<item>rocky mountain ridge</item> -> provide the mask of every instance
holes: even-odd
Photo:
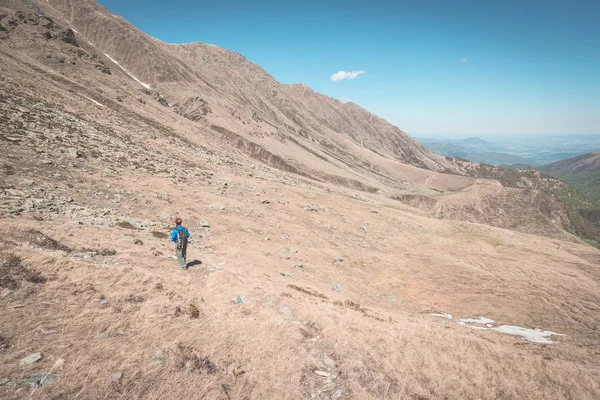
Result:
[[[138,79],[161,93],[170,104],[187,107],[186,114],[195,114],[198,108],[208,123],[216,124],[218,117],[232,117],[227,129],[253,136],[253,141],[259,136],[273,136],[279,138],[291,135],[321,151],[318,147],[333,148],[337,153],[344,150],[339,141],[333,139],[333,135],[340,134],[387,157],[437,171],[457,169],[441,157],[429,152],[399,129],[352,103],[344,103],[317,93],[304,85],[281,85],[258,66],[250,62],[240,55],[218,47],[200,43],[177,45],[163,43],[141,32],[126,21],[90,0],[76,2],[66,1],[53,1],[40,5],[46,13],[62,19],[97,50],[109,56]],[[192,107],[189,100],[198,97],[204,101]]]

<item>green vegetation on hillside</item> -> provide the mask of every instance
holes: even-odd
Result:
[[[575,190],[565,182],[555,177],[541,173],[538,169],[515,170],[484,164],[469,164],[460,158],[445,157],[455,163],[463,166],[470,176],[477,178],[498,180],[503,186],[531,190],[537,190],[540,194],[537,198],[539,202],[539,209],[548,213],[555,208],[557,202],[563,206],[569,221],[563,221],[563,228],[581,238],[590,241],[600,242],[600,205],[597,200],[592,200],[586,193]],[[600,196],[600,185],[596,185],[596,191]],[[600,171],[597,176],[600,181]]]
[[[583,172],[569,175],[559,178],[563,181],[568,184],[569,187],[581,193],[593,202],[593,205],[600,206],[600,172],[596,171],[591,172]]]

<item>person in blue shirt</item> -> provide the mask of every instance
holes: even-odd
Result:
[[[189,230],[185,227],[182,226],[182,218],[177,217],[175,221],[176,225],[175,229],[171,232],[171,241],[177,244],[176,249],[176,256],[182,269],[187,270],[188,268],[186,260],[186,254],[188,241],[191,237]]]

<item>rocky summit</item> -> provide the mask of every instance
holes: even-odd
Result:
[[[241,55],[203,43],[176,45],[160,42],[91,0],[0,0],[0,398],[222,399],[496,399],[551,398],[594,399],[599,398],[600,252],[582,239],[596,237],[597,225],[576,212],[580,200],[563,182],[533,170],[517,172],[433,154],[395,126],[352,103],[343,103],[300,84],[283,85]],[[187,249],[188,269],[179,268],[170,236],[177,216],[192,233]]]

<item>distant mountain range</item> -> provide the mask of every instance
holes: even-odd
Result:
[[[475,137],[456,140],[442,140],[417,138],[416,140],[429,150],[440,155],[452,157],[458,157],[473,162],[495,165],[508,165],[517,164],[529,166],[533,164],[532,160],[517,155],[504,152],[506,147]]]
[[[510,164],[520,164],[531,165],[531,160],[529,160],[519,156],[506,153],[486,151],[452,144],[436,143],[428,143],[423,145],[432,152],[442,155],[462,158],[472,162],[484,163],[493,165]]]
[[[522,169],[540,166],[589,153],[600,148],[600,135],[566,135],[565,136],[535,137],[502,138],[495,142],[488,141],[477,137],[456,140],[446,139],[414,138],[430,151],[440,155],[452,157],[458,157],[473,162],[482,163],[516,169]]]

